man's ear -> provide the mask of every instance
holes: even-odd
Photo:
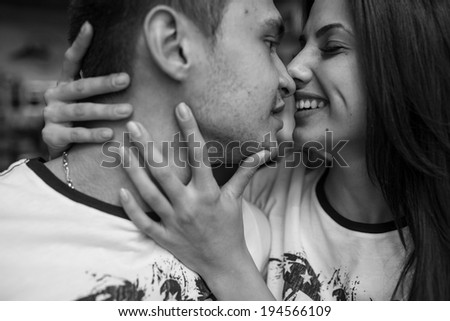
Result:
[[[159,5],[152,9],[147,15],[145,20],[144,31],[146,43],[149,51],[156,64],[167,74],[174,79],[181,81],[186,79],[187,77],[191,62],[186,55],[187,46],[189,45],[186,30],[185,18],[173,9],[167,6]]]

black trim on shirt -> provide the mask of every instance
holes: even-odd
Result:
[[[325,192],[324,185],[329,172],[327,169],[322,176],[317,184],[316,189],[316,194],[319,202],[321,206],[328,215],[337,223],[341,226],[350,230],[358,232],[374,234],[380,234],[390,232],[397,230],[397,227],[394,221],[384,223],[374,224],[362,223],[353,221],[346,218],[336,211],[331,204],[330,204]],[[400,228],[403,228],[407,226],[406,220],[404,218],[400,220]]]
[[[98,200],[71,188],[51,172],[44,164],[46,160],[40,158],[30,160],[25,164],[49,186],[57,192],[72,200],[73,201],[112,215],[123,219],[130,220],[130,219],[122,207],[117,206]],[[156,213],[146,213],[150,218],[156,221],[160,221],[159,215],[158,217]]]

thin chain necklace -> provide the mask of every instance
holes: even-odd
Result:
[[[75,189],[75,187],[71,178],[70,175],[69,163],[68,158],[68,153],[64,152],[63,151],[62,159],[62,163],[65,174],[67,184],[71,189]]]

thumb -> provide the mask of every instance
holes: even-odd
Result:
[[[233,176],[228,183],[224,186],[222,190],[226,193],[230,195],[235,198],[241,197],[246,187],[250,181],[261,165],[267,162],[271,158],[271,154],[268,150],[264,150],[250,156],[242,163],[237,172]]]

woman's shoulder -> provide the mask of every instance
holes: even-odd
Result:
[[[259,208],[267,214],[269,208],[273,207],[275,203],[284,203],[288,196],[292,193],[301,193],[307,186],[312,185],[321,177],[324,171],[323,169],[309,169],[301,162],[297,162],[290,158],[282,158],[274,162],[267,164],[257,172],[249,184],[244,194],[245,199]]]

